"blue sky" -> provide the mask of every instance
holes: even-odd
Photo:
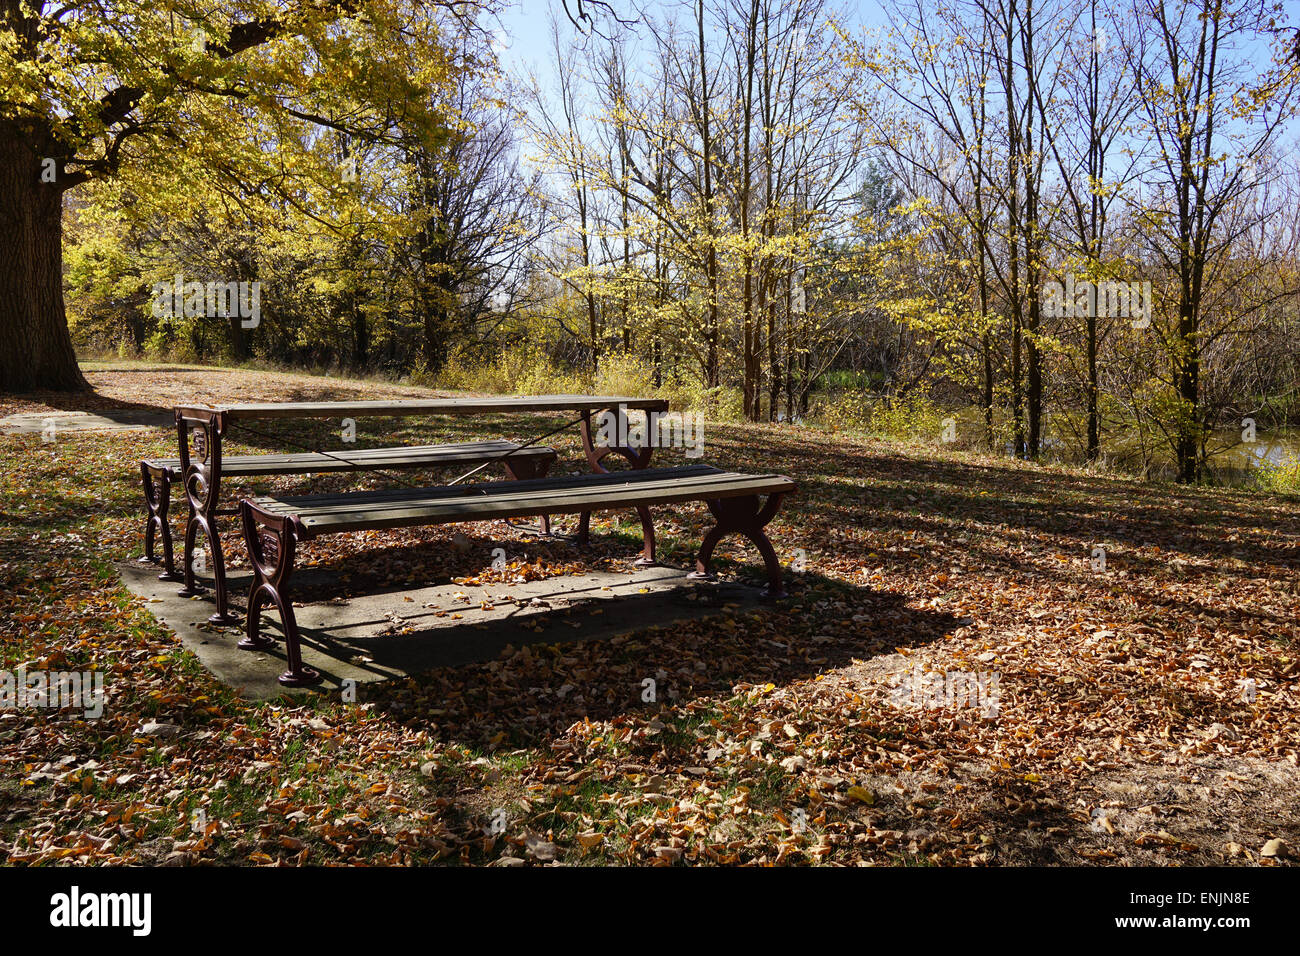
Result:
[[[501,32],[507,45],[501,52],[502,63],[513,73],[524,73],[533,68],[544,78],[547,71],[550,52],[550,31],[549,20],[552,13],[561,20],[563,29],[577,32],[565,19],[561,0],[513,0],[500,16]],[[882,27],[888,22],[881,0],[840,0],[849,28]],[[673,1],[657,4],[651,0],[609,0],[622,16],[629,18],[635,17],[637,7],[644,6],[651,10],[664,12],[673,7],[681,6],[683,14],[687,12],[684,5]],[[1283,0],[1289,19],[1294,23],[1300,10],[1300,0]],[[576,2],[570,0],[570,7],[576,10]],[[1266,57],[1266,51],[1261,46],[1261,54]]]
[[[577,33],[565,18],[562,0],[515,0],[500,17],[502,32],[508,45],[500,51],[502,62],[512,72],[521,74],[534,69],[542,78],[547,74],[550,54],[550,17],[552,13],[561,20],[562,28]],[[883,8],[879,0],[846,0],[843,4],[850,26],[880,25],[884,22]],[[641,0],[610,0],[622,17],[632,18]],[[651,9],[655,9],[657,4],[645,3]],[[658,8],[666,9],[670,4],[661,4]],[[571,0],[570,9],[576,9],[576,4]]]
[[[554,71],[550,21],[552,15],[560,20],[562,37],[576,36],[579,32],[566,18],[561,0],[513,0],[500,16],[498,53],[505,70],[517,77],[525,77],[530,73],[536,74],[544,90],[551,88]],[[888,18],[881,0],[831,0],[830,7],[841,11],[850,33],[858,33],[864,29],[888,27]],[[657,4],[652,0],[609,0],[624,18],[635,18],[638,7],[645,7],[662,18],[674,10],[684,17],[690,17],[690,6],[680,0],[669,0]],[[1287,124],[1281,148],[1284,155],[1293,153],[1300,138],[1300,119],[1293,118]],[[1293,25],[1297,19],[1297,0],[1286,0],[1287,16]],[[1260,44],[1258,62],[1262,69],[1267,63],[1268,53],[1266,45]],[[636,65],[636,45],[634,41],[631,57],[634,70]],[[576,0],[570,0],[570,8],[576,9]]]

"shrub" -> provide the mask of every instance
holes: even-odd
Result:
[[[163,360],[169,352],[168,336],[164,330],[158,330],[148,336],[144,343],[143,350],[146,357],[153,360]]]
[[[1256,470],[1256,481],[1261,490],[1285,494],[1300,494],[1300,457],[1293,456],[1276,463],[1269,462],[1262,465]]]
[[[943,429],[944,412],[926,396],[916,396],[909,399],[890,403],[880,402],[871,410],[868,428],[871,433],[884,437],[925,442],[937,442]]]
[[[631,396],[646,396],[655,393],[653,369],[644,364],[633,355],[625,353],[612,353],[601,358],[600,365],[595,384],[596,391],[601,394]]]
[[[880,402],[879,398],[864,390],[845,391],[830,398],[819,400],[810,411],[810,417],[827,426],[857,429],[866,429],[870,427],[874,407]]]
[[[845,392],[818,402],[811,415],[824,426],[859,429],[877,437],[931,443],[939,441],[946,413],[928,397],[920,395],[892,402],[867,391],[855,390]]]
[[[675,382],[666,385],[657,392],[658,396],[668,399],[671,410],[675,412],[693,413],[702,416],[706,422],[739,422],[743,420],[743,394],[740,389],[727,386],[704,387],[696,383]]]
[[[522,344],[502,351],[489,360],[475,359],[462,354],[454,355],[437,374],[430,374],[422,360],[412,370],[410,379],[414,384],[454,390],[500,394],[551,394],[589,391],[592,384],[590,375],[559,368],[543,350],[530,344]]]

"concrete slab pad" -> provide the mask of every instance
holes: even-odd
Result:
[[[174,427],[174,418],[171,413],[153,411],[145,409],[110,409],[97,412],[24,413],[8,416],[0,420],[0,433],[26,434],[52,431],[56,437],[59,432],[74,431],[107,431],[140,430],[158,427]]]
[[[732,583],[689,581],[684,570],[666,567],[632,568],[627,573],[605,572],[560,577],[526,583],[467,586],[452,584],[397,589],[295,603],[306,664],[320,671],[326,680],[317,690],[335,694],[344,679],[360,683],[410,675],[436,667],[494,659],[509,645],[602,639],[648,627],[724,613],[761,601],[760,589]],[[248,699],[270,699],[287,692],[275,679],[286,668],[282,644],[266,652],[237,649],[243,627],[218,628],[206,622],[214,607],[210,594],[188,599],[177,596],[177,583],[157,581],[158,566],[124,561],[118,565],[125,586],[144,599],[157,618],[171,628],[213,674]],[[339,592],[336,574],[315,568],[295,569],[294,583],[301,593],[313,596]],[[232,611],[242,618],[251,577],[248,572],[231,574]],[[264,615],[264,631],[280,638],[278,615],[273,609]]]

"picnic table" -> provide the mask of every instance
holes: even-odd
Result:
[[[146,560],[152,560],[153,531],[160,529],[168,563],[163,580],[178,580],[172,565],[167,515],[172,474],[181,480],[189,510],[184,545],[183,597],[201,593],[194,574],[193,557],[198,532],[202,530],[212,557],[216,610],[209,620],[222,625],[236,622],[228,609],[224,562],[215,519],[240,513],[236,510],[219,508],[222,474],[255,475],[413,468],[445,463],[476,463],[476,467],[452,485],[495,461],[502,462],[513,480],[543,477],[555,455],[549,448],[536,451],[538,441],[571,427],[580,426],[585,457],[593,473],[608,473],[602,462],[610,453],[622,456],[634,470],[649,467],[654,444],[639,448],[622,445],[597,446],[592,424],[607,410],[667,411],[666,400],[625,396],[569,395],[515,397],[184,405],[175,408],[179,458],[140,462],[147,509]],[[473,446],[420,446],[416,448],[310,451],[294,455],[239,456],[235,466],[227,468],[222,455],[222,439],[241,429],[253,437],[268,438],[243,423],[269,420],[415,416],[443,416],[577,413],[577,417],[559,428],[524,443],[477,443]],[[654,533],[648,507],[638,506],[645,544],[639,563],[654,563]],[[590,510],[579,513],[578,539],[584,542],[589,534]],[[543,516],[543,532],[550,530]]]

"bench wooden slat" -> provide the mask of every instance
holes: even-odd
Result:
[[[336,510],[345,512],[360,507],[375,509],[395,504],[399,506],[424,501],[435,501],[462,497],[483,498],[487,492],[477,490],[507,485],[520,493],[536,490],[560,490],[577,487],[591,487],[600,484],[623,484],[630,480],[645,482],[666,478],[684,479],[722,474],[721,470],[711,466],[703,465],[678,468],[647,469],[636,472],[615,472],[608,474],[581,474],[504,482],[488,482],[451,486],[432,486],[416,489],[404,487],[359,491],[326,492],[292,496],[264,496],[251,499],[260,507],[282,514],[297,513],[329,514]]]
[[[778,475],[747,475],[699,466],[682,469],[661,469],[547,479],[487,483],[467,488],[390,489],[379,493],[360,492],[347,496],[258,497],[250,500],[256,508],[275,515],[296,515],[305,535],[314,536],[359,530],[609,510],[722,498],[793,492],[797,486],[791,479]]]
[[[415,468],[423,466],[476,463],[508,455],[512,460],[554,456],[554,450],[543,445],[521,449],[517,443],[503,440],[485,441],[438,445],[391,447],[368,449],[346,449],[325,453],[311,452],[258,455],[222,456],[221,467],[223,475],[253,476],[279,474],[317,473],[366,470],[372,468]],[[147,459],[144,464],[153,469],[178,471],[181,465],[180,458]]]
[[[630,480],[649,481],[669,477],[682,479],[698,475],[715,475],[723,473],[719,468],[706,465],[686,466],[612,472],[608,474],[583,473],[513,481],[485,482],[452,486],[430,486],[422,488],[399,487],[361,491],[325,492],[291,496],[270,495],[251,499],[260,507],[264,506],[279,513],[290,513],[299,508],[326,511],[334,504],[349,506],[363,501],[381,506],[389,502],[407,502],[414,496],[431,500],[469,496],[482,497],[475,489],[508,484],[521,492],[536,488],[556,489],[594,485],[601,482],[616,484]]]
[[[704,488],[691,489],[679,486],[672,490],[661,488],[633,488],[615,497],[579,491],[548,496],[534,495],[522,498],[489,500],[475,499],[451,499],[437,504],[429,503],[405,509],[396,508],[378,512],[364,511],[317,516],[301,516],[304,531],[310,536],[358,530],[394,528],[419,525],[527,517],[671,504],[704,499],[785,492],[793,489],[793,483],[778,485],[750,480],[747,484],[717,484]]]

